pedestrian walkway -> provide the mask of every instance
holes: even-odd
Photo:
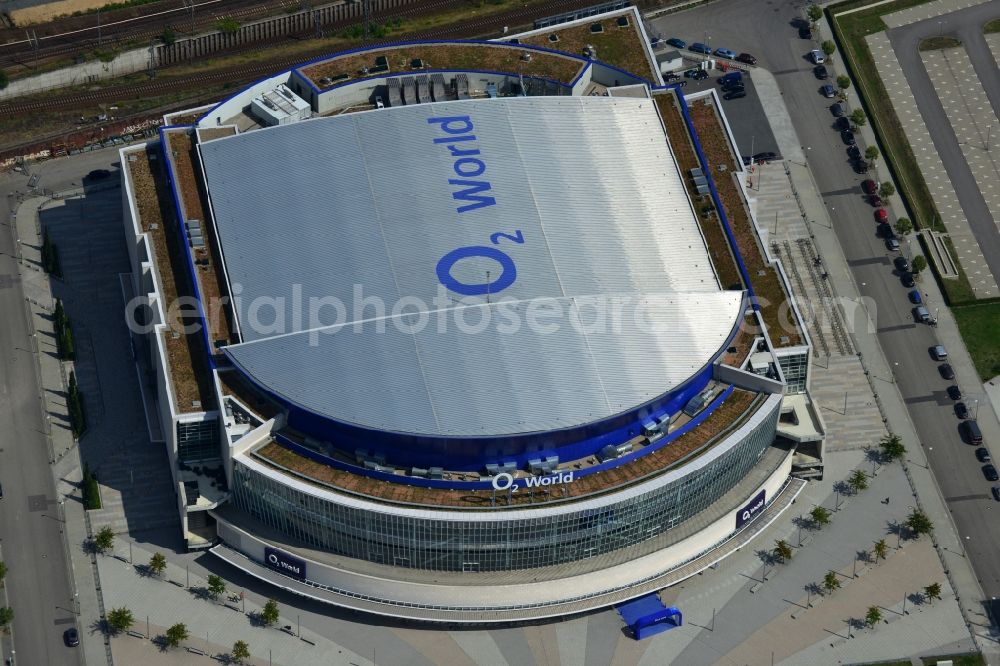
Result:
[[[941,102],[974,179],[994,220],[1000,220],[1000,170],[991,149],[998,146],[993,141],[1000,141],[1000,124],[974,69],[966,50],[962,47],[921,52],[921,57],[930,79]],[[993,128],[997,128],[997,136],[993,136]]]
[[[989,269],[977,240],[971,230],[960,203],[896,57],[886,33],[882,32],[865,37],[874,62],[914,155],[921,166],[921,172],[943,223],[954,246],[956,255],[953,259],[961,264],[977,298],[988,298],[1000,296],[1000,287]]]
[[[989,0],[934,0],[934,1],[921,4],[913,7],[888,14],[882,16],[882,20],[890,29],[932,18],[977,5],[982,4]]]

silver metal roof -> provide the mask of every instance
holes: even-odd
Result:
[[[338,420],[394,431],[454,435],[493,435],[567,427],[611,416],[667,392],[713,358],[740,315],[741,293],[721,292],[652,101],[628,98],[541,97],[459,101],[394,108],[312,120],[207,142],[201,147],[208,187],[244,342],[227,352],[254,379],[295,403]],[[488,295],[468,296],[441,288],[438,268],[443,257],[468,246],[480,254],[502,251],[510,261],[473,255],[444,266],[462,284],[500,283]],[[455,180],[489,184],[476,193],[495,202],[458,212],[476,201],[452,196],[471,185]],[[621,326],[596,325],[596,296],[609,320],[615,312],[611,295],[619,297]],[[480,333],[463,332],[456,316],[473,328],[486,315],[491,320]],[[310,317],[310,299],[327,298],[319,317]],[[431,313],[421,331],[408,330],[420,322],[418,302]],[[546,308],[564,315],[547,319],[535,315]],[[502,323],[519,320],[516,332]]]

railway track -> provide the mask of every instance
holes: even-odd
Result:
[[[207,73],[135,85],[119,86],[88,92],[69,94],[55,97],[0,104],[0,116],[21,116],[42,111],[71,110],[102,104],[113,104],[127,98],[153,97],[175,92],[192,91],[210,84],[229,82],[236,84],[247,83],[290,68],[309,59],[325,54],[330,49],[319,49],[291,58],[254,65],[234,67]],[[524,25],[537,18],[589,6],[593,0],[552,0],[546,2],[488,16],[478,20],[407,35],[406,39],[438,39],[488,36],[506,26]],[[405,18],[443,11],[467,5],[464,0],[438,0],[395,11],[391,16],[374,17],[383,20],[396,17]],[[220,56],[256,50],[268,44],[262,42],[246,47],[219,52]],[[370,41],[369,46],[391,43],[395,40]],[[354,21],[334,28],[350,27],[361,23]],[[270,42],[288,40],[284,38]]]

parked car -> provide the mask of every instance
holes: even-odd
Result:
[[[914,317],[918,322],[926,324],[931,324],[932,318],[929,312],[926,307],[922,306],[917,306],[913,308],[913,313]]]
[[[943,378],[950,381],[955,379],[954,370],[950,364],[944,363],[939,366],[939,371]]]
[[[80,643],[78,631],[75,627],[66,630],[63,634],[63,639],[66,646],[71,647],[79,646]]]
[[[834,98],[836,95],[836,91],[833,85],[827,84],[822,86],[820,90],[822,95],[827,98]]]
[[[738,71],[733,71],[735,72],[730,72],[718,78],[718,82],[720,85],[725,86],[733,84],[739,82],[741,83],[743,79],[742,73]]]
[[[861,153],[859,148],[855,145],[848,148],[847,153],[850,159],[860,161],[862,158]]]
[[[664,82],[669,82],[678,80],[682,77],[675,73],[670,73],[663,75]]]
[[[901,275],[901,281],[904,287],[910,288],[914,286],[915,282],[912,273],[906,272]]]
[[[745,92],[745,85],[741,82],[735,82],[726,85],[722,88],[723,93],[738,92]]]
[[[733,90],[723,95],[723,99],[728,101],[747,97],[746,96],[746,91],[742,89]]]
[[[897,238],[893,237],[886,238],[885,244],[888,251],[900,251],[900,244]]]
[[[877,223],[887,223],[888,215],[884,208],[878,208],[875,212],[875,218]]]
[[[704,70],[695,68],[684,71],[684,77],[691,78],[697,80],[702,80],[708,78],[708,72]]]
[[[982,443],[983,439],[981,431],[976,420],[971,419],[961,422],[960,429],[967,442],[978,445]]]
[[[838,102],[833,104],[830,108],[833,115],[838,118],[846,115],[846,108],[842,103]]]
[[[908,261],[905,257],[901,256],[895,259],[893,263],[894,263],[895,268],[901,272],[908,272],[910,269]]]
[[[828,71],[824,65],[816,65],[813,70],[816,77],[821,80],[825,80],[829,78]]]
[[[946,390],[947,394],[951,400],[959,400],[963,398],[962,393],[960,389],[957,385],[950,385]]]
[[[977,460],[981,463],[988,463],[992,461],[991,456],[988,450],[984,447],[980,447],[976,449],[975,453]]]
[[[716,56],[723,57],[729,59],[736,59],[737,55],[734,51],[726,48],[717,48],[714,53]]]
[[[877,194],[873,194],[868,197],[869,204],[873,207],[877,208],[882,206],[882,202],[881,197]]]
[[[877,225],[876,230],[877,236],[885,239],[894,238],[895,234],[891,227],[888,223],[882,223]]]
[[[938,361],[942,361],[948,358],[948,354],[946,348],[942,345],[938,344],[930,348],[930,352],[933,358]]]
[[[753,155],[753,161],[760,163],[768,163],[775,160],[779,159],[779,157],[776,153],[769,151],[764,152],[760,152]]]
[[[665,41],[667,44],[675,48],[680,49],[685,49],[687,46],[687,42],[675,37],[673,37]]]
[[[954,406],[955,413],[958,418],[963,420],[969,418],[969,412],[967,407],[964,402],[957,402]]]
[[[695,42],[688,47],[690,51],[697,53],[708,55],[712,55],[712,49],[708,46],[701,43]]]
[[[744,166],[749,166],[753,164],[753,160],[751,156],[747,156],[745,155],[741,158]]]
[[[106,169],[96,169],[88,172],[87,178],[94,180],[102,180],[107,178],[111,176],[111,172]]]
[[[991,491],[993,496],[996,501],[1000,501],[1000,486],[992,486]]]
[[[855,145],[856,141],[854,135],[851,131],[847,130],[841,132],[841,137],[843,142],[847,145]]]
[[[743,52],[739,54],[736,58],[736,60],[750,65],[756,65],[758,61],[756,57],[748,53]]]
[[[853,160],[851,163],[853,169],[855,173],[861,175],[867,173],[868,170],[867,163],[861,160]]]
[[[870,179],[867,179],[861,182],[861,187],[864,193],[869,195],[874,194],[877,192],[878,187],[874,180]]]
[[[985,477],[989,481],[996,481],[1000,480],[1000,475],[992,464],[987,464],[982,467],[982,471]]]
[[[799,35],[800,39],[812,39],[811,26],[807,23],[799,26]]]
[[[825,54],[821,51],[817,49],[813,49],[808,55],[811,62],[815,65],[820,65],[825,63]]]
[[[838,131],[842,132],[850,130],[850,122],[847,118],[842,116],[835,119],[834,127]]]

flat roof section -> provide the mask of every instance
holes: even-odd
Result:
[[[468,70],[508,72],[552,80],[568,85],[576,79],[587,63],[581,59],[502,43],[446,42],[402,44],[333,56],[329,59],[301,67],[297,71],[321,90],[345,82],[387,75],[416,74],[429,70]],[[381,57],[385,58],[387,67],[383,69],[376,61]]]
[[[699,229],[652,102],[640,99],[542,97],[444,102],[326,118],[219,139],[200,147],[231,288],[243,301],[237,312],[243,344],[227,347],[227,354],[260,384],[294,404],[331,419],[380,430],[447,436],[490,436],[568,428],[624,413],[683,384],[721,352],[741,313],[742,292],[720,291]],[[342,319],[329,309],[324,320],[260,320],[255,302],[306,303],[333,299],[344,306]],[[625,314],[611,326],[575,326],[610,308],[613,299],[622,299]],[[554,327],[532,325],[540,298],[548,310],[564,312]],[[434,326],[420,325],[420,310],[434,313]],[[459,321],[488,323],[471,333]],[[508,315],[519,323],[509,328],[498,326]]]

